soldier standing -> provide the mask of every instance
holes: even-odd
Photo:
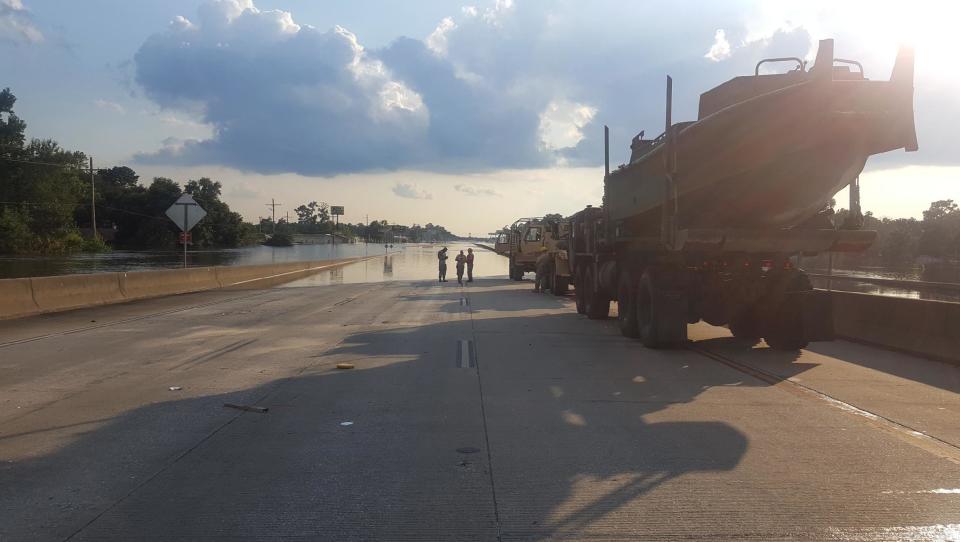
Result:
[[[538,293],[545,292],[552,272],[553,262],[553,256],[548,251],[546,247],[539,248],[541,254],[537,259],[535,265],[536,276],[534,292]]]
[[[474,254],[472,248],[468,248],[468,253],[466,257],[467,273],[468,278],[467,282],[473,282]]]
[[[448,257],[447,254],[447,248],[443,247],[437,254],[438,258],[439,272],[439,282],[446,282],[446,272],[447,268],[446,261]]]
[[[455,257],[457,276],[458,282],[461,286],[463,283],[464,266],[467,260],[466,256],[464,254],[463,250],[460,250],[460,253]]]

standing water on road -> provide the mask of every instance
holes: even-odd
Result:
[[[437,252],[444,246],[448,247],[449,256],[447,276],[448,284],[456,286],[456,275],[455,266],[450,263],[461,249],[466,253],[468,248],[473,248],[475,256],[474,278],[507,276],[508,259],[472,244],[464,243],[451,243],[442,245],[408,245],[400,252],[383,255],[353,264],[317,273],[306,278],[282,285],[284,287],[299,287],[386,281],[395,280],[438,280],[438,267]]]
[[[183,267],[183,253],[179,251],[114,251],[108,253],[55,256],[14,256],[0,257],[0,278],[12,278],[107,272],[141,271]],[[331,245],[295,245],[291,247],[279,247],[259,246],[241,248],[188,252],[187,262],[189,267],[251,265],[303,261],[313,261],[394,253],[403,249],[398,243],[392,248],[386,248],[381,244],[356,243]]]

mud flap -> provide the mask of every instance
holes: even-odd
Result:
[[[832,297],[828,291],[811,290],[802,292],[791,292],[787,294],[786,305],[798,307],[800,311],[800,317],[804,338],[808,341],[831,341],[835,339],[832,310]]]

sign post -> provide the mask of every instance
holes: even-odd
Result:
[[[336,243],[336,236],[338,232],[339,220],[339,216],[344,214],[344,206],[331,206],[330,209],[331,215],[335,216],[335,228],[334,233],[332,237],[334,248]]]
[[[193,198],[190,194],[185,193],[166,211],[166,215],[184,232],[180,236],[183,243],[183,252],[184,260],[183,267],[187,268],[187,246],[191,239],[190,230],[205,217],[207,213],[200,206]]]

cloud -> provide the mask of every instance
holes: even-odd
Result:
[[[593,119],[597,112],[597,108],[583,104],[562,99],[551,101],[540,115],[539,128],[540,141],[546,149],[555,150],[573,148],[584,138],[583,130]]]
[[[882,55],[865,46],[852,51],[841,44],[858,43],[835,22],[822,18],[822,6],[793,12],[772,2],[737,10],[721,3],[679,3],[655,0],[640,4],[560,2],[545,10],[542,3],[483,0],[440,18],[432,31],[421,39],[402,36],[376,50],[364,46],[361,37],[339,26],[323,31],[296,19],[289,12],[258,9],[251,0],[219,0],[204,2],[195,14],[184,14],[142,44],[134,59],[136,80],[145,95],[162,109],[210,126],[210,136],[138,155],[140,161],[153,164],[222,165],[253,172],[331,176],[343,173],[407,170],[480,173],[494,170],[599,165],[603,157],[602,125],[610,125],[613,164],[629,159],[629,140],[642,129],[653,136],[663,127],[664,76],[674,78],[674,120],[696,119],[699,94],[735,76],[751,74],[758,59],[804,55],[815,40],[837,33],[838,56],[860,58],[868,69],[892,63],[892,53]],[[931,126],[947,126],[958,109],[930,114],[918,82],[918,123],[922,150]],[[890,160],[956,160],[960,152],[925,155],[898,155]],[[712,35],[716,41],[705,56],[704,37]],[[955,81],[946,87],[944,96],[956,89]]]
[[[408,183],[403,183],[397,182],[392,189],[392,190],[395,195],[402,198],[431,200],[433,198],[432,194],[420,188],[416,184]]]
[[[44,41],[44,35],[34,24],[31,16],[20,0],[0,0],[0,41],[7,41],[15,43],[39,43]]]
[[[125,114],[126,112],[125,108],[121,104],[114,102],[102,99],[98,99],[93,102],[99,108],[109,110],[119,114]]]
[[[456,184],[453,188],[457,191],[472,197],[499,197],[502,195],[494,189],[482,187],[477,187],[461,184]]]
[[[716,30],[713,44],[704,57],[715,62],[719,62],[728,58],[731,56],[731,47],[729,42],[723,29]]]
[[[433,52],[439,56],[445,56],[447,53],[447,34],[456,28],[456,24],[451,17],[444,17],[436,28],[425,40],[426,46]]]

